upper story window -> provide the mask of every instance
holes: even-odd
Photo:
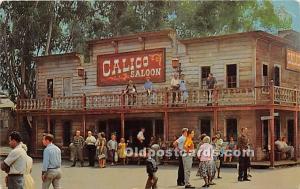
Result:
[[[226,65],[226,79],[227,87],[230,88],[236,88],[237,86],[237,65],[235,64],[228,64],[230,65]]]
[[[263,86],[267,86],[269,81],[268,70],[268,65],[263,64],[262,77],[262,84]]]
[[[70,96],[72,95],[71,88],[71,82],[72,84],[71,79],[70,77],[65,77],[67,78],[63,78],[63,96]]]
[[[206,85],[206,81],[208,76],[211,71],[211,70],[210,66],[202,66],[201,69],[201,88],[203,89],[207,88]]]
[[[53,79],[47,79],[47,96],[52,98],[53,96]]]

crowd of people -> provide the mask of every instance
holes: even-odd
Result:
[[[160,150],[166,151],[171,149],[172,153],[168,158],[173,158],[179,160],[179,165],[177,183],[178,186],[185,186],[185,188],[194,188],[190,182],[191,169],[196,157],[199,161],[199,168],[197,173],[204,181],[203,187],[208,187],[216,184],[213,179],[221,179],[220,170],[223,158],[229,157],[231,162],[232,153],[223,153],[235,149],[242,151],[249,149],[249,140],[247,136],[247,128],[242,128],[241,135],[238,139],[238,143],[236,145],[232,137],[226,146],[219,132],[211,138],[205,134],[200,135],[198,147],[194,142],[195,131],[184,128],[182,130],[182,134],[178,139],[175,135],[172,143],[168,145],[160,139],[155,137],[151,137],[149,145],[145,143],[145,129],[143,127],[137,134],[137,142],[133,146],[132,138],[126,141],[124,137],[117,140],[117,133],[112,133],[108,141],[103,132],[99,133],[97,138],[93,135],[91,131],[88,131],[88,135],[85,140],[78,129],[71,144],[72,152],[72,167],[76,166],[76,162],[80,160],[80,165],[84,166],[83,148],[87,149],[87,154],[89,165],[95,167],[96,157],[100,168],[106,168],[106,160],[110,161],[111,165],[120,164],[125,164],[128,157],[128,148],[135,148],[141,151],[147,167],[148,179],[146,184],[146,188],[156,188],[158,180],[156,173],[158,169],[157,166],[163,157],[153,152]],[[26,152],[27,148],[22,142],[19,132],[12,132],[9,137],[9,144],[13,149],[1,164],[1,169],[7,173],[6,181],[9,189],[35,189],[34,181],[30,175],[32,167],[32,158],[28,156]],[[61,167],[61,151],[53,142],[54,138],[52,134],[44,134],[42,142],[45,147],[43,154],[42,175],[42,189],[48,189],[52,183],[55,189],[61,187],[60,180],[62,176]],[[249,181],[247,171],[250,164],[250,156],[239,156],[239,166],[238,181]]]
[[[183,127],[182,131],[182,135],[174,142],[174,146],[176,146],[180,153],[179,159],[179,164],[177,182],[177,186],[185,186],[185,188],[196,188],[190,184],[190,180],[191,170],[193,162],[193,157],[196,156],[199,160],[199,167],[197,175],[204,179],[204,185],[201,187],[208,187],[217,184],[212,180],[216,179],[221,179],[220,172],[221,168],[221,164],[224,156],[224,160],[226,159],[224,155],[228,155],[231,159],[233,150],[238,150],[240,153],[239,157],[239,162],[238,181],[250,181],[248,177],[248,169],[250,166],[250,154],[245,153],[249,148],[249,140],[247,136],[247,128],[241,128],[241,134],[238,139],[238,143],[239,144],[235,145],[232,136],[230,140],[229,145],[225,146],[222,144],[224,143],[220,132],[211,138],[205,134],[201,135],[197,150],[193,142],[194,135],[194,131]]]

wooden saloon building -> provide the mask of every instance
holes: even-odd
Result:
[[[181,127],[187,127],[195,130],[197,135],[204,133],[211,135],[218,130],[222,131],[225,141],[232,135],[236,141],[242,127],[247,127],[249,131],[250,141],[255,152],[255,161],[270,159],[274,164],[274,140],[279,137],[286,136],[289,144],[295,146],[296,156],[300,155],[299,151],[300,69],[300,60],[299,33],[292,31],[281,32],[277,36],[261,31],[257,31],[218,36],[204,37],[189,39],[178,39],[175,30],[164,30],[156,32],[148,32],[111,38],[88,41],[89,53],[89,62],[84,62],[83,56],[77,53],[71,53],[36,57],[36,99],[19,99],[17,108],[18,116],[31,116],[33,132],[32,144],[37,154],[41,146],[41,138],[43,132],[52,132],[55,136],[55,142],[64,149],[68,147],[77,128],[85,134],[90,130],[96,133],[103,131],[109,136],[111,132],[116,132],[119,138],[124,137],[135,136],[141,127],[146,127],[146,135],[148,139],[154,135],[170,141],[174,135],[180,135]],[[185,103],[178,94],[175,102],[172,102],[172,93],[169,89],[172,76],[176,70],[185,75],[189,97]],[[205,80],[210,72],[214,74],[217,81],[217,87],[213,90],[212,106],[208,106],[208,91]],[[122,94],[129,80],[133,80],[137,87],[136,104],[129,104],[130,96]],[[150,77],[155,89],[154,103],[149,103],[147,96],[143,89],[143,85],[146,77]]]

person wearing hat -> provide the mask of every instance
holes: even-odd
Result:
[[[180,84],[179,75],[176,71],[176,74],[175,72],[172,79],[171,80],[172,99],[172,102],[173,104],[178,100],[180,99],[179,94],[179,90]]]

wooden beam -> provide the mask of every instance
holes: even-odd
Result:
[[[156,132],[155,134],[156,128],[155,129],[156,126],[155,119],[152,119],[152,136],[156,136]]]
[[[168,137],[169,133],[168,134],[169,128],[169,120],[168,113],[169,112],[165,111],[164,116],[164,141],[168,141]]]
[[[213,113],[214,127],[213,131],[213,135],[215,135],[217,133],[218,129],[218,112],[216,108]]]
[[[50,123],[51,125],[50,118],[50,114],[47,114],[47,133],[50,133]]]
[[[297,161],[298,151],[299,147],[298,149],[298,136],[297,138],[298,134],[298,120],[299,122],[298,115],[298,111],[295,111],[294,114],[294,145],[295,143],[294,150],[294,157],[295,161]]]
[[[121,113],[121,137],[124,138],[125,138],[125,117],[124,113]]]
[[[85,138],[86,134],[86,116],[84,113],[82,117],[83,133],[83,137]]]
[[[270,156],[270,167],[274,167],[275,153],[275,143],[274,145],[275,140],[274,125],[274,108],[271,108],[269,111],[272,118],[271,117],[269,127],[270,131],[271,139],[270,145],[271,147]]]

